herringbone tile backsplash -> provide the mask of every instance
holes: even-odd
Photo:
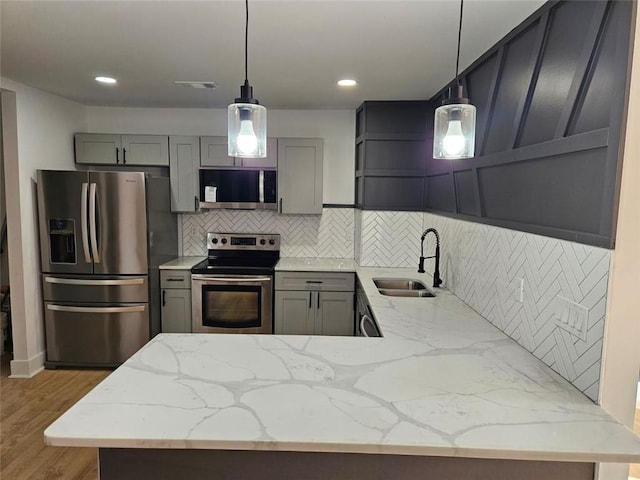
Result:
[[[425,228],[434,227],[439,231],[441,238],[441,274],[445,286],[475,310],[595,401],[598,395],[609,267],[611,255],[609,250],[546,237],[419,212],[360,211],[348,208],[325,208],[322,216],[283,216],[274,212],[213,210],[206,213],[183,215],[183,255],[206,255],[206,233],[212,231],[278,233],[282,236],[281,255],[289,257],[355,258],[361,266],[399,267],[417,268],[420,251],[420,235]],[[562,301],[578,304],[587,317],[587,327],[581,336],[558,327],[558,320],[563,314]],[[434,239],[431,235],[425,243],[425,256],[433,255]],[[433,272],[433,260],[427,260],[427,272]],[[520,303],[520,281],[523,285]]]
[[[446,287],[475,310],[591,398],[597,400],[598,394],[610,258],[610,250],[575,243],[426,213],[364,211],[356,213],[355,238],[355,259],[363,266],[402,267],[417,268],[420,251],[420,234],[428,227],[435,227],[441,235],[441,256],[440,271]],[[583,335],[577,335],[557,326],[557,321],[563,314],[562,299],[578,304],[587,317],[587,325]],[[425,256],[434,255],[434,236],[429,236],[425,243]],[[434,260],[427,260],[426,271],[433,272]],[[523,302],[519,301],[521,280]]]
[[[484,317],[573,384],[590,398],[597,401],[598,395],[608,282],[611,254],[609,250],[527,233],[447,218],[442,216],[425,213],[423,227],[435,227],[441,235],[441,274],[446,287]],[[582,338],[557,326],[557,319],[562,316],[562,298],[588,309],[586,335]],[[519,301],[520,281],[523,281],[522,297],[523,303]],[[433,260],[428,265],[427,271],[433,272]],[[433,254],[431,242],[427,255]]]
[[[281,256],[289,257],[354,258],[354,208],[324,208],[322,216],[295,216],[281,215],[271,211],[247,210],[213,210],[197,214],[186,214],[182,216],[183,228],[183,256],[197,256],[206,255],[206,232],[271,233],[281,234]]]

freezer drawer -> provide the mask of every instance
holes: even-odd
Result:
[[[149,341],[149,317],[147,304],[137,304],[98,306],[76,306],[45,302],[47,366],[65,365],[90,366],[118,366]]]
[[[134,276],[78,276],[42,274],[43,288],[43,299],[46,301],[71,303],[75,302],[80,303],[147,303],[149,298],[148,279],[146,275]]]

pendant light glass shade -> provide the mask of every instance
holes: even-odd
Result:
[[[474,156],[475,148],[476,107],[467,103],[452,103],[443,105],[435,110],[433,159],[455,159],[470,158]]]
[[[247,103],[234,103],[228,106],[228,155],[236,157],[263,158],[267,156],[267,111],[265,107],[259,104]]]
[[[235,98],[234,102],[228,106],[228,155],[233,157],[256,158],[265,158],[267,154],[267,112],[265,107],[260,105],[258,101],[253,96],[253,87],[249,84],[248,75],[248,27],[249,23],[248,0],[245,0],[246,19],[245,24],[245,78],[244,83],[240,88],[240,97]]]
[[[433,159],[461,159],[474,157],[475,149],[476,109],[468,99],[463,97],[463,89],[459,79],[459,62],[464,0],[460,0],[460,10],[456,64],[456,71],[455,86],[450,88],[448,97],[442,102],[442,106],[436,109],[434,123]]]

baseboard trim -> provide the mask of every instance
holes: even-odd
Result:
[[[10,363],[10,367],[11,373],[8,378],[31,378],[44,369],[45,352],[43,351],[27,360],[12,360]]]

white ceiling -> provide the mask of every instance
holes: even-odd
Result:
[[[226,107],[238,94],[244,78],[244,1],[62,1],[0,0],[1,54],[1,76],[89,105],[156,107]],[[428,99],[454,76],[459,2],[455,0],[427,1],[376,1],[252,0],[249,4],[249,79],[257,99],[270,109],[353,109],[364,100]],[[461,51],[462,70],[545,2],[541,0],[466,0]],[[172,84],[176,80],[214,81],[217,89],[193,89]],[[99,74],[117,77],[117,86],[98,85],[92,78]],[[346,77],[356,78],[360,85],[350,89],[336,87],[336,80]]]

